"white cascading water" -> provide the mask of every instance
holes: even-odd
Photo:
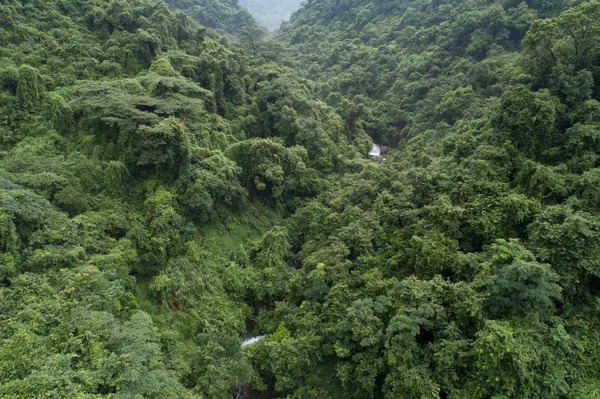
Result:
[[[247,338],[243,340],[241,347],[244,347],[253,344],[266,337],[268,335],[266,334],[262,335],[260,335]]]
[[[368,155],[374,157],[380,157],[381,155],[381,149],[379,145],[374,143],[373,143],[372,147]]]
[[[382,156],[381,151],[381,146],[377,144],[373,143],[372,147],[369,153],[368,154],[369,158],[379,163],[384,163],[386,160],[386,158]]]

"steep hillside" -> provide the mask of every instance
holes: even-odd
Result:
[[[237,0],[166,0],[165,2],[172,11],[180,11],[194,19],[204,26],[213,29],[222,34],[237,37],[245,27],[251,27],[255,28],[259,26],[249,12],[240,6]]]
[[[373,164],[340,178],[338,185],[305,204],[288,221],[292,264],[300,266],[289,285],[289,295],[258,317],[264,331],[276,331],[271,340],[252,347],[251,355],[266,385],[280,397],[387,398],[585,398],[599,395],[598,375],[591,365],[596,363],[599,342],[597,315],[600,250],[600,197],[596,195],[600,162],[598,142],[600,131],[600,3],[593,0],[564,10],[549,3],[469,2],[336,2],[316,0],[282,29],[281,35],[300,54],[305,75],[316,79],[315,91],[338,109],[348,137],[365,132],[394,147],[385,164]]]
[[[360,0],[313,1],[289,23],[281,29],[280,38],[289,43],[295,53],[301,54],[301,64],[306,74],[319,83],[319,93],[330,105],[334,105],[346,117],[349,128],[362,127],[373,137],[387,144],[393,145],[443,122],[451,124],[459,118],[473,101],[499,94],[502,69],[514,61],[513,52],[519,49],[520,43],[532,22],[539,18],[557,15],[565,6],[563,1],[458,1],[448,0],[433,2],[426,0],[403,1],[389,0],[376,1]],[[444,95],[454,90],[466,97],[451,110],[444,110]],[[360,115],[364,107],[370,111],[369,115]]]
[[[268,252],[258,239],[288,211],[294,211],[295,201],[318,192],[325,181],[322,174],[329,169],[343,170],[356,154],[339,133],[341,126],[334,113],[310,95],[307,82],[288,70],[260,60],[252,60],[182,14],[173,14],[165,4],[143,0],[70,2],[61,0],[24,2],[8,0],[0,4],[0,221],[0,398],[230,398],[253,373],[240,347],[250,310],[244,291],[262,286],[264,272],[273,280],[290,274],[288,267],[273,262],[263,271],[252,264],[234,265],[227,256],[248,238],[257,242],[256,251]],[[230,236],[234,246],[214,245]]]

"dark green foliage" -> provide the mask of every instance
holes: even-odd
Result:
[[[390,145],[394,145],[435,126],[438,121],[443,120],[451,124],[461,117],[468,107],[482,97],[498,93],[499,70],[512,61],[505,54],[518,48],[531,23],[542,15],[556,15],[559,8],[533,2],[482,2],[444,1],[440,2],[416,1],[401,2],[389,1],[350,0],[346,1],[312,1],[280,29],[279,37],[287,41],[301,56],[302,64],[308,76],[318,81],[318,92],[338,109],[343,109],[343,100],[354,101],[356,96],[366,96],[370,101],[369,112],[352,118],[352,124],[361,123],[369,135]]]
[[[166,3],[171,9],[182,12],[194,19],[204,26],[213,29],[222,34],[227,34],[235,37],[240,34],[245,27],[252,27],[257,28],[258,24],[252,17],[247,10],[240,6],[237,0],[167,0]]]
[[[484,284],[489,295],[487,303],[490,312],[495,316],[510,315],[516,315],[533,312],[541,312],[552,306],[554,300],[561,299],[560,292],[562,288],[557,284],[559,277],[548,264],[541,264],[535,261],[533,255],[523,248],[516,242],[506,242],[501,240],[491,246],[488,251],[492,253],[491,271],[492,273]]]
[[[289,199],[294,195],[310,194],[310,187],[305,182],[308,173],[305,163],[307,159],[306,149],[298,146],[287,148],[273,140],[265,139],[250,139],[236,144],[228,149],[228,155],[241,167],[242,171],[240,178],[242,183],[247,189],[251,199],[259,195],[268,199],[282,200]]]
[[[291,370],[258,369],[266,388],[284,396],[292,390],[299,397],[370,398],[594,397],[598,393],[597,377],[589,368],[599,341],[594,316],[597,308],[598,214],[596,186],[598,58],[594,46],[597,2],[584,2],[563,12],[558,3],[373,2],[369,1],[332,2],[312,1],[283,28],[279,35],[300,53],[305,75],[317,80],[313,89],[338,111],[346,138],[366,133],[383,143],[397,144],[384,165],[358,165],[296,211],[288,222],[295,267],[286,298],[271,309],[268,303],[258,315],[259,330],[276,331],[277,321],[283,320],[290,339],[318,337],[324,358],[318,362],[324,371],[335,367],[336,384],[317,372],[312,378]],[[286,385],[293,376],[303,382],[301,387]],[[259,355],[268,363],[277,350]],[[253,352],[254,357],[267,349],[266,344]],[[517,52],[524,37],[522,54]]]
[[[43,90],[42,85],[41,78],[37,70],[28,65],[23,65],[18,70],[16,92],[16,96],[22,108],[29,110],[39,104]]]

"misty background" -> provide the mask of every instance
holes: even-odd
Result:
[[[257,21],[266,26],[269,30],[274,31],[278,29],[283,21],[287,21],[293,12],[300,8],[302,0],[239,0],[240,5],[246,8]]]

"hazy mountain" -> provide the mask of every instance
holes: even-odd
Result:
[[[250,11],[253,17],[259,22],[267,26],[270,30],[274,30],[278,29],[281,23],[289,18],[294,11],[300,8],[303,0],[240,0],[239,3]]]

